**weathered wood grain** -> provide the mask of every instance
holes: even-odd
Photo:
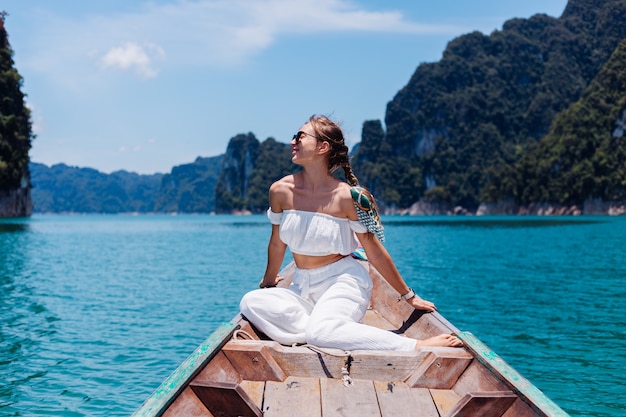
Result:
[[[242,379],[239,373],[234,368],[221,350],[215,356],[212,361],[208,363],[192,381],[200,384],[214,382],[224,382],[237,383],[241,381]]]
[[[262,409],[265,388],[266,382],[262,381],[250,381],[244,380],[239,383],[243,389],[248,395],[249,397],[259,409]]]
[[[213,417],[212,415],[197,396],[191,389],[190,387],[187,387],[170,406],[163,415],[163,417],[176,417],[180,416],[191,417]]]
[[[517,398],[513,405],[504,413],[502,417],[535,417],[538,415],[529,405],[519,398]]]
[[[444,415],[457,404],[461,397],[456,392],[452,390],[430,389],[430,393],[433,399],[435,405],[440,415]]]
[[[481,392],[469,393],[460,399],[458,403],[447,412],[444,417],[472,417],[476,416],[485,417],[501,417],[514,402],[517,398],[516,395],[509,391],[493,391],[491,392]]]
[[[473,356],[461,348],[437,347],[422,348],[427,354],[417,368],[407,380],[407,386],[416,387],[446,389],[452,389],[457,382],[460,376],[473,360]]]
[[[427,417],[439,417],[439,414],[428,389],[420,388],[411,388],[401,382],[389,382],[375,381],[374,384],[382,417],[414,416]]]
[[[231,341],[224,346],[222,350],[234,368],[241,376],[244,380],[259,381],[283,381],[287,376],[272,356],[267,346],[260,343],[248,343],[236,341]]]
[[[337,379],[320,379],[321,393],[322,415],[325,417],[378,417],[381,415],[377,400],[376,393],[372,381],[366,380],[354,380],[352,385],[347,387],[343,385],[342,381]]]
[[[256,402],[241,384],[243,382],[240,374],[232,365],[222,350],[214,358],[190,383],[190,388],[202,402],[206,408],[213,416],[217,417],[233,415],[250,416],[260,416],[261,412],[258,403],[258,397]],[[232,412],[236,412],[239,414],[228,414]]]
[[[321,417],[321,404],[320,383],[318,378],[289,377],[284,382],[268,382],[266,385],[263,409],[264,413],[264,417],[283,417],[288,416],[309,417]]]
[[[206,383],[199,383],[193,382],[190,386],[192,390],[198,397],[214,417],[231,417],[235,416],[248,417],[262,417],[263,413],[253,400],[239,383],[212,382]]]
[[[426,349],[422,351],[408,352],[362,350],[347,352],[336,349],[328,349],[310,348],[305,346],[287,347],[272,341],[250,340],[241,340],[234,342],[230,342],[223,348],[230,360],[234,356],[232,351],[267,352],[268,362],[270,357],[274,359],[278,368],[286,375],[315,378],[340,378],[342,369],[349,356],[351,361],[350,373],[353,378],[362,379],[402,381],[407,379],[424,359],[430,351]],[[254,365],[242,370],[245,379],[255,380],[260,378],[251,374],[257,367]],[[236,368],[245,368],[246,362],[254,359],[254,355],[250,358],[241,361],[242,365],[237,365],[238,357],[231,361]],[[266,369],[264,365],[257,368],[260,370]],[[257,364],[261,363],[261,358],[259,358]]]
[[[503,391],[508,390],[511,388],[501,380],[494,374],[477,360],[474,360],[468,367],[456,383],[454,388],[457,393],[462,396],[467,393],[471,392],[486,391]]]

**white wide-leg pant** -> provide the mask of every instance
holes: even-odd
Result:
[[[240,304],[241,313],[261,331],[274,340],[282,344],[306,343],[325,348],[335,348],[345,350],[357,350],[366,349],[412,351],[416,344],[415,340],[384,330],[359,323],[368,308],[372,290],[372,282],[368,271],[352,257],[346,257],[336,262],[316,269],[296,269],[291,285],[287,288],[271,288],[254,290],[244,295]]]

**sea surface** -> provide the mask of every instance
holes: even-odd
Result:
[[[263,273],[270,227],[264,216],[156,215],[75,216],[37,215],[27,219],[0,220],[0,416],[129,416],[159,385],[219,324],[236,316],[240,297],[247,291],[256,287]],[[408,283],[425,298],[435,301],[441,313],[459,329],[471,331],[519,372],[573,416],[626,416],[626,217],[384,217],[387,240],[385,244]]]

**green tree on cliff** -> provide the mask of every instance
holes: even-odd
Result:
[[[525,205],[535,202],[545,202],[565,205],[580,204],[589,199],[618,202],[626,200],[626,71],[626,38],[621,43],[595,79],[590,84],[578,101],[556,117],[550,132],[515,165],[514,170],[497,175],[488,190],[500,195],[510,196],[519,204]]]
[[[33,136],[31,128],[30,112],[24,103],[24,95],[21,91],[22,78],[14,67],[13,54],[4,25],[6,13],[0,11],[0,190],[12,190],[29,186],[29,175],[28,171],[29,153]]]

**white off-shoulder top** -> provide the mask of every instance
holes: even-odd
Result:
[[[279,213],[275,213],[270,209],[266,212],[271,224],[279,225],[280,239],[288,246],[292,253],[313,256],[323,256],[333,254],[347,255],[357,249],[358,245],[355,233],[366,233],[368,228],[359,222],[322,213],[297,210],[285,210]]]

